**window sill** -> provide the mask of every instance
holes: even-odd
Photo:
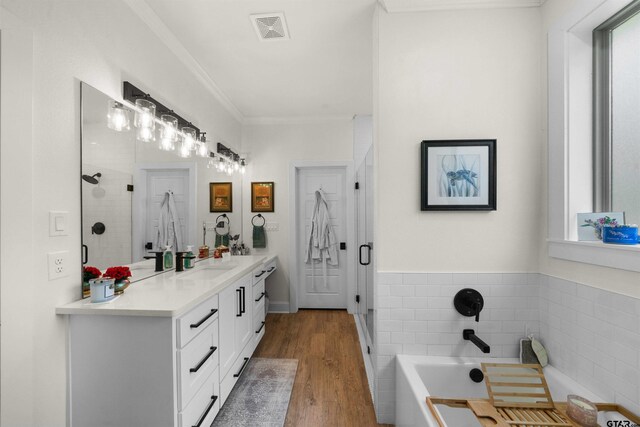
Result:
[[[566,240],[548,239],[548,252],[550,257],[618,269],[640,272],[640,245],[625,245],[605,244],[599,241],[595,242],[573,241]]]

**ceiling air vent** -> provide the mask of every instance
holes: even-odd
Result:
[[[251,20],[260,40],[282,40],[289,39],[289,35],[284,15],[283,13],[270,13],[266,14],[258,14],[250,15]]]

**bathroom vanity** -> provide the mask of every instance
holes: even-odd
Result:
[[[135,283],[120,297],[105,304],[92,304],[86,299],[58,307],[55,312],[69,316],[69,385],[71,426],[169,426],[176,427],[209,426],[231,391],[265,332],[265,280],[276,268],[276,257],[254,256],[238,256],[225,263],[211,259],[197,263],[193,270],[182,272],[168,272]]]

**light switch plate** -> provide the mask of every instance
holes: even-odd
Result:
[[[68,211],[49,211],[49,232],[51,237],[56,236],[65,236],[69,234],[68,231],[69,226],[68,221]]]
[[[265,226],[265,230],[268,231],[279,231],[279,223],[273,222],[266,222]]]
[[[60,251],[58,252],[52,252],[48,254],[48,258],[49,280],[54,280],[60,278],[69,276],[69,270],[68,259],[69,251]]]

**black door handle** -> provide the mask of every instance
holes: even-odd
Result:
[[[359,263],[364,266],[366,266],[370,264],[371,260],[371,246],[367,244],[364,244],[359,246]],[[368,254],[367,258],[367,262],[365,264],[362,260],[362,250],[363,248],[367,248],[367,254]]]
[[[257,334],[259,334],[261,332],[265,325],[265,322],[263,321],[262,320],[261,325],[259,329],[254,332]]]
[[[82,263],[83,265],[88,263],[88,246],[84,244],[82,244]]]
[[[236,317],[240,317],[242,316],[241,301],[241,290],[239,289],[237,289],[235,290],[238,296],[238,311],[236,315]]]
[[[244,314],[246,311],[246,303],[245,299],[246,295],[246,288],[243,286],[240,287],[241,291],[241,297],[242,295],[241,305],[241,314]]]

